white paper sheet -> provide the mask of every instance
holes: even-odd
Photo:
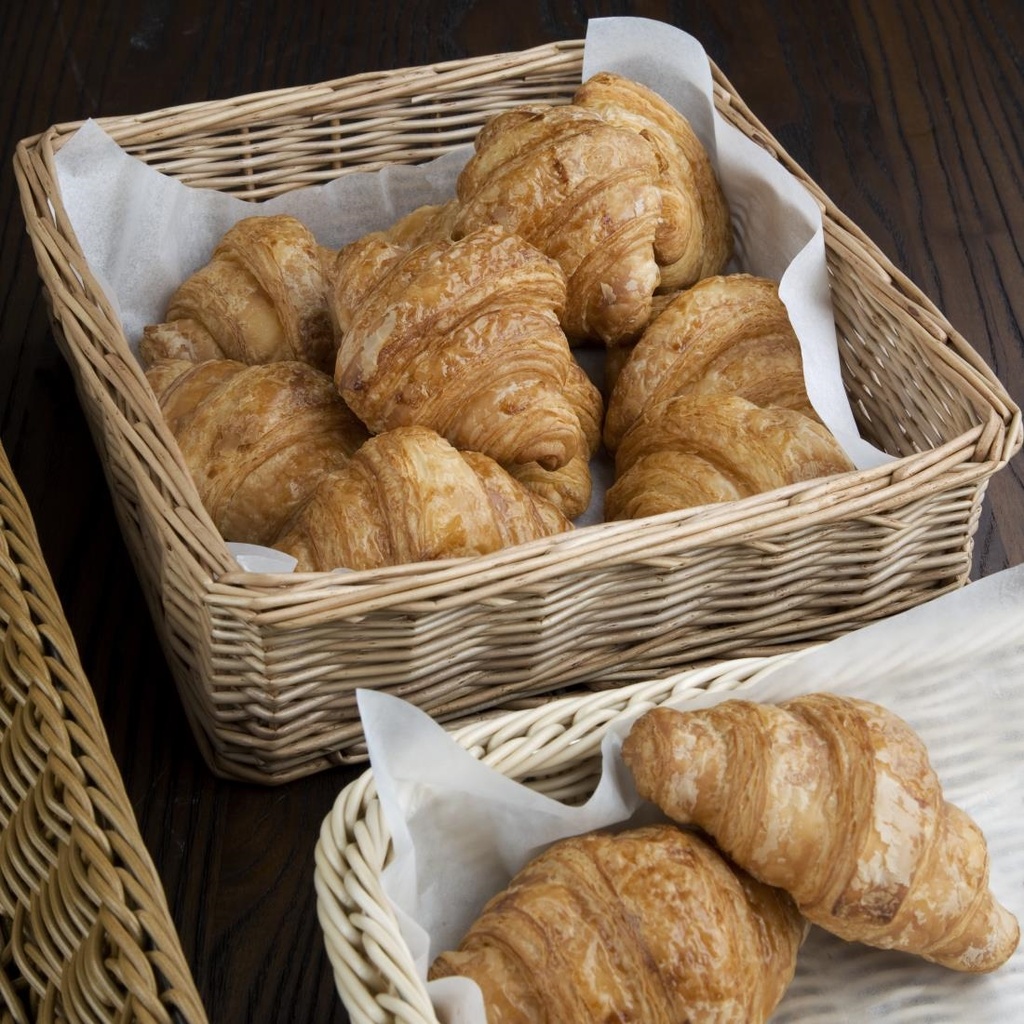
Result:
[[[230,195],[193,188],[160,174],[124,152],[93,122],[89,122],[57,153],[56,166],[62,199],[87,260],[118,311],[129,342],[135,347],[145,325],[161,321],[170,294],[185,278],[207,262],[216,242],[236,219],[257,214],[292,213],[309,226],[323,245],[335,248],[365,232],[386,226],[415,206],[444,201],[454,193],[454,180],[470,151],[468,147],[421,167],[393,166],[383,171],[349,174],[327,184],[293,191],[256,205]],[[890,458],[860,437],[841,379],[819,211],[812,198],[776,161],[713,112],[710,69],[703,49],[693,37],[664,23],[638,18],[605,18],[589,22],[584,58],[584,78],[601,69],[617,71],[654,88],[684,111],[715,160],[734,216],[738,245],[736,268],[777,279],[803,348],[808,394],[820,415],[858,467],[869,468]]]
[[[1024,569],[1021,565],[803,654],[736,693],[705,693],[685,706],[709,706],[733,695],[768,702],[822,689],[880,702],[907,720],[923,737],[948,798],[972,815],[986,834],[991,858],[991,883],[998,897],[1024,922],[1024,656]],[[589,802],[571,808],[510,780],[470,756],[421,710],[381,691],[362,690],[357,695],[375,780],[396,853],[382,880],[401,917],[409,947],[424,974],[433,955],[456,944],[481,907],[531,855],[557,838],[649,814],[649,808],[638,801],[618,751],[629,722],[620,723],[604,737],[602,776]],[[1021,949],[998,972],[982,978],[963,975],[908,956],[845,943],[814,928],[800,955],[796,979],[772,1021],[829,1024],[878,1020],[939,1023],[1024,1020],[1024,953]],[[442,1021],[482,1021],[476,987],[461,978],[429,986]]]

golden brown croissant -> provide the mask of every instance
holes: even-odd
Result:
[[[344,399],[375,434],[402,425],[420,424],[436,430],[458,448],[482,452],[504,465],[537,462],[549,469],[564,465],[581,449],[580,418],[563,392],[574,360],[557,318],[565,297],[565,280],[557,264],[520,238],[492,225],[453,242],[435,241],[407,251],[381,237],[360,240],[350,253],[340,253],[333,270],[337,280],[331,292],[341,336],[334,379]]]
[[[600,391],[580,364],[574,360],[569,367],[565,383],[565,393],[576,412],[582,428],[584,448],[588,456],[594,455],[601,445],[604,414],[604,401]]]
[[[145,326],[139,346],[139,355],[144,367],[148,368],[161,360],[183,360],[194,363],[210,360],[221,360],[225,358],[224,351],[205,327],[197,319],[183,318],[176,320]]]
[[[339,344],[349,329],[359,306],[385,276],[409,252],[409,247],[393,239],[384,231],[368,233],[343,246],[325,266],[328,308]]]
[[[574,519],[583,514],[589,506],[593,491],[593,483],[590,467],[590,459],[600,447],[604,407],[603,399],[600,392],[579,364],[573,362],[566,380],[565,395],[576,410],[583,433],[582,449],[563,466],[549,471],[536,462],[507,466],[508,471],[530,490],[554,504],[568,519]]]
[[[454,199],[442,204],[419,206],[384,230],[367,233],[327,255],[325,262],[326,285],[328,292],[328,308],[338,339],[348,329],[357,306],[378,282],[409,250],[430,242],[450,242],[457,204]]]
[[[906,722],[875,703],[821,693],[768,706],[734,699],[708,709],[683,712],[659,707],[638,718],[624,742],[623,755],[641,793],[674,819],[702,827],[735,862],[765,883],[787,889],[808,919],[845,939],[913,953],[960,971],[984,972],[1000,967],[1018,945],[1019,930],[1015,917],[997,903],[988,886],[988,851],[979,827],[962,811],[945,800],[923,743]]]
[[[688,392],[733,392],[757,405],[791,408],[817,419],[805,389],[800,345],[774,281],[744,273],[705,278],[691,288],[677,293],[639,339],[619,372],[609,399],[605,427],[605,444],[614,451],[629,428],[646,407]]]
[[[772,1013],[793,977],[797,953],[807,926],[782,892],[758,883],[729,864],[711,845],[692,833],[667,825],[656,825],[613,833],[595,832],[557,842],[522,869],[505,890],[490,901],[455,951],[442,953],[431,966],[430,978],[460,975],[474,979],[482,990],[489,1024],[591,1024],[596,1021],[672,1024],[687,1021],[714,1021],[720,1024],[760,1024]]]
[[[740,499],[786,485],[848,471],[855,468],[832,435],[821,423],[791,409],[761,408],[734,394],[694,394],[684,394],[648,408],[625,435],[616,454],[616,478],[605,494],[605,518],[610,520],[642,517],[695,506]]]
[[[323,265],[326,253],[303,223],[288,215],[245,217],[228,230],[217,245],[209,262],[183,282],[171,297],[163,324],[147,327],[140,343],[140,356],[147,367],[159,358],[227,358],[251,364],[299,359],[327,372],[332,369],[336,342],[329,314]]]
[[[705,277],[720,273],[732,255],[733,237],[728,204],[706,150],[686,118],[652,90],[632,80],[610,72],[597,72],[580,86],[572,103],[597,112],[609,123],[640,133],[656,150],[662,167],[659,183],[663,194],[663,215],[654,242],[660,269],[660,290],[674,290],[686,287]]]
[[[178,360],[159,360],[146,373],[199,492],[200,497],[218,530],[227,540],[268,545],[300,502],[304,500],[325,473],[343,466],[368,433],[343,403],[329,376],[303,362],[291,361],[252,366],[229,360],[214,360],[196,364]]]
[[[511,476],[534,494],[555,506],[569,520],[575,519],[588,509],[593,493],[593,481],[588,458],[583,454],[576,454],[563,466],[553,470],[546,470],[537,462],[505,467]]]
[[[477,135],[474,153],[457,180],[458,209],[454,228],[456,236],[493,223],[515,232],[559,262],[566,276],[568,289],[562,322],[571,339],[593,337],[609,343],[638,334],[650,314],[651,298],[661,279],[653,245],[662,217],[662,194],[658,184],[660,172],[656,151],[640,134],[609,124],[597,114],[573,105],[519,107],[493,117]]]
[[[406,248],[413,248],[423,243],[441,240],[451,240],[454,223],[458,208],[457,202],[454,198],[444,203],[420,206],[393,223],[382,233],[390,243]]]
[[[358,570],[452,557],[484,555],[508,546],[571,529],[571,525],[553,506],[532,494],[489,458],[477,452],[460,452],[428,427],[412,426],[389,430],[369,439],[342,469],[327,475],[284,527],[273,546],[298,558],[298,571],[327,571],[338,568]]]
[[[636,338],[625,342],[607,347],[602,385],[603,394],[610,397],[613,393],[622,369],[628,361],[640,338]],[[652,299],[651,312],[645,328],[645,333],[680,292],[673,291],[668,293],[656,292]]]

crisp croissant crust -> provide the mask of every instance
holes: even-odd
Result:
[[[326,254],[306,227],[293,216],[279,215],[243,218],[227,231],[218,243],[209,262],[184,281],[171,297],[163,324],[147,326],[140,344],[140,356],[147,367],[160,358],[185,358],[195,361],[211,358],[228,358],[250,364],[299,359],[327,372],[332,368],[336,343],[328,308],[323,264]]]
[[[684,394],[648,408],[626,434],[616,454],[616,479],[605,495],[605,518],[610,519],[636,518],[713,503],[735,500],[783,486],[854,469],[853,465],[826,427],[796,411],[778,408],[762,408],[734,394],[691,394]]]
[[[795,409],[812,418],[817,418],[806,392],[800,346],[774,280],[743,274],[707,277],[691,288],[675,294],[642,335],[618,373],[609,401],[604,429],[605,444],[614,452],[625,433],[647,407],[688,392],[714,393],[732,392],[757,405]]]
[[[609,343],[638,334],[650,314],[651,298],[661,279],[653,245],[662,216],[662,194],[658,184],[660,170],[655,149],[637,133],[614,126],[595,113],[573,105],[521,107],[502,113],[485,124],[475,140],[475,151],[457,180],[458,209],[454,229],[457,236],[488,224],[499,224],[524,238],[559,262],[567,278],[567,301],[561,318],[567,334],[574,339],[592,337]]]
[[[286,524],[272,546],[296,557],[299,571],[327,571],[338,568],[361,570],[444,558],[475,556],[570,529],[571,525],[555,507],[524,488],[493,460],[477,452],[460,452],[428,427],[399,427],[370,438],[343,468],[327,475]]]
[[[538,463],[513,464],[506,467],[513,476],[532,491],[552,503],[569,519],[574,519],[583,514],[589,506],[593,491],[590,461],[600,446],[604,407],[602,395],[579,364],[573,362],[566,380],[565,394],[577,413],[582,430],[582,448],[564,466],[551,470],[546,469]]]
[[[726,862],[718,852],[696,835],[665,824],[612,833],[591,833],[558,842],[527,865],[485,908],[456,950],[441,954],[432,965],[430,978],[463,975],[476,981],[483,993],[489,1024],[591,1024],[596,1021],[676,1024],[683,1021],[714,1021],[720,1024],[756,1024],[767,1020],[791,981],[805,925],[788,898],[778,890],[761,885]]]
[[[572,100],[575,105],[598,112],[609,123],[640,133],[657,152],[661,169],[658,183],[662,191],[663,212],[654,243],[660,270],[660,290],[674,290],[688,286],[705,277],[720,273],[732,255],[733,239],[729,207],[707,152],[688,121],[658,94],[639,83],[610,72],[598,72],[582,84]]]
[[[431,427],[460,449],[479,451],[504,464],[537,462],[549,470],[564,465],[581,450],[581,420],[564,392],[574,359],[557,317],[565,299],[565,280],[557,264],[520,238],[492,225],[452,242],[438,240],[407,251],[379,235],[354,242],[352,253],[341,252],[335,263],[332,299],[341,336],[334,377],[341,395],[374,433],[414,424]]]
[[[453,198],[444,203],[425,205],[416,208],[394,222],[382,233],[391,243],[409,249],[428,242],[452,239],[452,232],[457,209],[457,201]]]
[[[474,154],[459,176],[453,230],[456,235],[488,223],[499,223],[529,240],[558,261],[567,275],[568,297],[562,320],[567,333],[573,340],[591,337],[616,345],[636,337],[651,316],[654,291],[683,287],[723,269],[732,252],[732,230],[727,204],[708,155],[687,120],[653,91],[620,76],[599,72],[580,87],[570,105],[525,105],[495,116],[477,135]]]
[[[214,360],[196,364],[180,360],[159,360],[146,372],[163,414],[197,486],[199,496],[218,530],[229,541],[268,544],[325,473],[341,467],[368,435],[364,427],[340,399],[330,377],[306,363],[291,361],[252,366],[229,360]]]
[[[771,706],[733,699],[707,709],[690,711],[656,708],[637,719],[623,744],[623,756],[641,793],[676,821],[698,825],[739,865],[766,883],[788,890],[808,919],[845,939],[913,953],[959,971],[990,972],[1009,959],[1019,940],[1018,922],[994,897],[988,886],[988,852],[984,837],[972,819],[945,799],[921,738],[899,717],[873,703],[821,692]]]

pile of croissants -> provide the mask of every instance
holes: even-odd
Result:
[[[362,569],[483,553],[568,530],[593,499],[591,461],[601,449],[614,460],[615,480],[604,495],[604,518],[632,518],[733,499],[854,468],[806,398],[799,345],[774,281],[726,271],[733,245],[729,208],[708,156],[686,119],[654,92],[621,76],[601,72],[584,82],[568,105],[526,105],[494,115],[481,129],[450,201],[425,206],[336,250],[323,248],[303,223],[284,215],[246,217],[224,234],[208,262],[173,292],[162,322],[146,327],[138,349],[147,375],[213,522],[227,540],[273,546],[295,556],[300,570]],[[603,370],[595,383],[576,357],[584,345],[603,353]]]
[[[622,756],[641,796],[657,805],[669,821],[561,839],[528,863],[483,909],[458,946],[435,957],[430,978],[460,975],[478,982],[490,1024],[621,1022],[759,1024],[771,1017],[794,977],[799,952],[811,922],[845,940],[915,955],[963,972],[991,972],[1006,962],[1019,944],[1019,922],[991,893],[986,839],[968,814],[946,801],[921,738],[904,720],[876,703],[822,692],[772,705],[734,698],[703,710],[652,709],[635,720],[623,743]]]

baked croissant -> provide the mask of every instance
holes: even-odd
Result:
[[[550,847],[521,870],[504,891],[489,901],[456,950],[442,953],[431,966],[430,979],[459,975],[473,979],[481,988],[489,1024],[591,1024],[596,1021],[672,1024],[687,1021],[714,1021],[720,1024],[759,1024],[770,1016],[792,979],[806,925],[783,892],[758,883],[729,864],[712,846],[694,834],[666,824],[609,834],[598,832],[562,840]]]
[[[160,360],[147,370],[147,377],[194,480],[202,503],[226,540],[267,545],[324,474],[342,467],[368,435],[365,428],[341,401],[330,377],[306,363],[291,361],[252,366],[229,360],[214,360],[196,364],[180,360]]]
[[[350,328],[359,307],[392,268],[408,253],[410,248],[384,231],[368,233],[345,245],[335,253],[326,266],[328,309],[339,343]]]
[[[806,390],[800,345],[774,281],[744,273],[705,278],[691,288],[677,293],[646,329],[618,373],[615,385],[610,395],[604,429],[606,446],[615,451],[623,436],[645,408],[686,392],[733,392],[757,405],[795,409],[817,420]]]
[[[460,449],[483,452],[503,465],[536,462],[550,470],[566,464],[581,448],[580,418],[563,392],[574,360],[557,318],[565,300],[565,280],[557,264],[520,238],[492,225],[453,242],[435,241],[407,251],[379,237],[353,243],[366,258],[339,255],[333,269],[338,281],[330,292],[341,334],[334,379],[343,398],[375,434],[411,423],[431,427]]]
[[[588,457],[583,454],[576,454],[563,466],[553,470],[547,470],[537,463],[506,466],[508,473],[532,493],[554,505],[568,520],[576,519],[588,509],[593,493],[593,480]]]
[[[428,242],[443,240],[451,240],[454,223],[458,208],[457,202],[454,198],[444,203],[420,206],[397,220],[382,232],[385,238],[393,244],[409,249]]]
[[[637,518],[696,506],[736,500],[787,485],[852,470],[854,466],[827,428],[796,410],[760,407],[734,394],[684,394],[648,408],[626,434],[616,454],[616,478],[605,494],[605,519]]]
[[[458,208],[454,228],[456,236],[496,223],[526,239],[558,262],[567,277],[567,296],[561,322],[570,339],[595,338],[610,343],[638,334],[649,317],[652,294],[661,280],[654,246],[662,216],[662,193],[659,187],[660,168],[656,151],[640,134],[610,124],[595,113],[573,105],[520,107],[495,115],[477,134],[474,153],[457,179]]]
[[[325,476],[275,540],[273,546],[297,558],[299,571],[327,571],[339,568],[359,570],[452,557],[484,555],[509,546],[571,529],[571,524],[553,507],[520,485],[493,460],[477,452],[460,452],[428,427],[399,427],[370,438],[343,468]]]
[[[600,392],[579,364],[574,362],[566,379],[565,394],[577,413],[583,433],[582,449],[563,466],[549,471],[538,463],[513,464],[506,467],[513,476],[532,491],[552,503],[569,519],[574,519],[583,514],[589,506],[593,491],[593,483],[589,461],[596,453],[601,443],[604,403]]]
[[[960,971],[986,972],[1008,960],[1019,940],[1018,923],[988,889],[988,849],[978,826],[962,811],[945,800],[921,738],[898,716],[873,703],[820,692],[772,706],[734,699],[707,709],[684,712],[658,707],[636,720],[622,746],[639,792],[676,821],[697,824],[738,864],[765,883],[786,889],[809,920],[845,939],[908,952]]]
[[[292,216],[281,215],[245,217],[228,230],[218,243],[209,262],[184,281],[172,295],[162,324],[145,327],[139,354],[146,367],[160,358],[185,358],[195,361],[212,358],[228,358],[249,364],[296,360],[304,361],[328,373],[332,369],[336,343],[328,309],[323,263],[327,253],[303,224]]]
[[[597,72],[581,85],[573,97],[573,104],[595,111],[611,124],[639,133],[656,149],[662,170],[658,181],[663,195],[663,214],[654,242],[660,269],[660,290],[675,290],[689,286],[705,277],[722,272],[732,254],[733,237],[728,204],[706,149],[692,129],[689,121],[658,94],[637,82],[610,72]]]

